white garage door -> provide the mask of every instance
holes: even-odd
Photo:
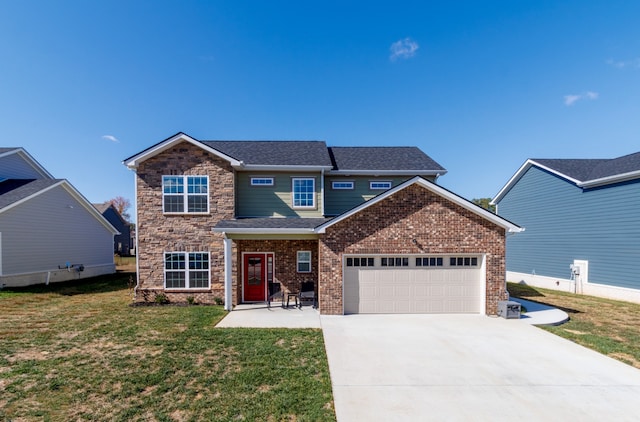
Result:
[[[345,256],[344,261],[344,306],[345,314],[354,313],[480,313],[484,294],[484,284],[482,256],[443,256],[387,255],[385,256]]]

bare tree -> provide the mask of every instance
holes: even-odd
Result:
[[[118,212],[126,221],[130,221],[130,215],[127,210],[130,208],[131,204],[128,199],[121,196],[118,196],[108,201],[110,203],[111,203]]]

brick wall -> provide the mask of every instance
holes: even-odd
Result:
[[[310,239],[304,240],[237,240],[233,242],[236,244],[237,250],[235,256],[237,264],[242,262],[242,253],[251,252],[270,252],[274,253],[274,281],[281,283],[283,291],[288,292],[297,292],[301,281],[313,281],[317,283],[318,277],[318,240]],[[311,273],[297,273],[297,251],[311,251],[312,255],[311,269]],[[241,289],[237,289],[236,295],[235,299],[238,303],[242,301],[242,293]],[[240,280],[241,270],[236,263],[234,270]]]
[[[414,184],[344,220],[327,229],[319,244],[319,305],[321,314],[343,314],[342,293],[342,257],[343,253],[372,254],[393,253],[404,254],[445,253],[486,254],[487,281],[486,312],[490,315],[496,315],[498,301],[506,299],[505,274],[505,229],[494,224],[419,185]]]
[[[186,142],[182,142],[141,163],[137,171],[137,219],[138,249],[138,286],[136,290],[136,301],[153,301],[156,293],[165,293],[172,302],[185,302],[187,296],[193,296],[201,303],[212,303],[215,297],[224,298],[224,256],[222,235],[211,231],[219,220],[234,218],[234,173],[228,162]],[[162,175],[209,175],[209,187],[210,215],[164,215],[162,209]],[[211,279],[211,288],[202,290],[178,291],[164,291],[163,253],[172,251],[181,252],[210,251]]]

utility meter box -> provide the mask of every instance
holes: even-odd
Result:
[[[521,307],[520,303],[513,301],[498,301],[498,309],[497,314],[502,317],[506,319],[520,319]]]

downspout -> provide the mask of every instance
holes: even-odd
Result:
[[[227,237],[226,233],[223,233],[224,239],[223,238],[224,248],[224,308],[227,312],[232,310],[232,239]]]
[[[324,218],[325,214],[325,200],[324,183],[325,185],[324,176],[324,168],[322,168],[321,171],[321,214]]]

